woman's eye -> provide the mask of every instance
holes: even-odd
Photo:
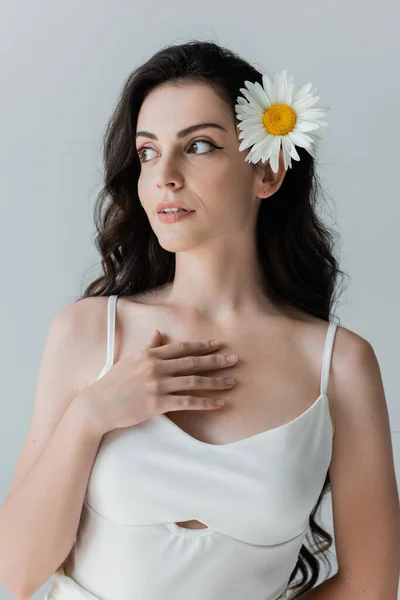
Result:
[[[195,154],[207,154],[213,152],[215,149],[220,148],[211,142],[207,140],[196,140],[191,143],[191,144],[189,148],[193,148],[195,146],[201,145],[203,144],[213,148],[209,151],[203,152],[195,152]],[[154,149],[145,146],[137,150],[137,153],[141,162],[147,162],[149,161],[144,159],[143,154],[144,152],[149,150],[153,150]]]
[[[143,147],[139,149],[138,148],[137,153],[139,157],[140,162],[148,162],[148,161],[143,159],[143,152],[150,150],[152,150],[152,148],[147,147]]]
[[[217,148],[216,147],[214,144],[209,141],[205,140],[196,140],[191,144],[190,148],[191,148],[195,145],[201,144],[205,144],[214,148],[213,149]],[[210,152],[200,152],[200,154],[208,153]],[[212,149],[211,152],[213,151]]]

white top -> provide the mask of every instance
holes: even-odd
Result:
[[[333,427],[326,393],[336,324],[330,321],[323,354],[320,395],[306,411],[286,424],[240,440],[221,445],[208,444],[190,436],[163,413],[134,426],[111,430],[103,436],[89,479],[76,541],[66,562],[56,571],[46,600],[244,600],[275,600],[286,597],[287,585],[309,526],[309,517],[321,492],[331,460]],[[115,314],[117,295],[111,295],[108,304],[107,362],[98,377],[102,377],[114,363]],[[208,529],[187,529],[175,523],[194,519],[206,524]]]

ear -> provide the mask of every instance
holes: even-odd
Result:
[[[277,191],[278,191],[283,181],[286,174],[286,171],[284,167],[283,155],[283,151],[281,147],[279,155],[279,166],[277,174],[273,172],[269,161],[264,162],[260,161],[257,166],[259,175],[256,182],[255,189],[256,196],[261,199],[271,196]]]

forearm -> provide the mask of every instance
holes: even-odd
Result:
[[[368,589],[360,589],[356,591],[350,585],[340,578],[338,572],[336,574],[298,597],[298,600],[396,600],[397,596],[393,599],[388,597],[387,594],[383,593],[377,596],[375,591],[368,593]]]
[[[101,437],[94,429],[86,406],[77,397],[68,408],[34,467],[0,509],[0,581],[6,589],[21,597],[31,594],[48,580],[69,553],[75,539],[88,480]]]

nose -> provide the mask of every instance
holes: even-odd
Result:
[[[179,167],[177,160],[170,155],[162,157],[158,160],[157,169],[156,184],[158,188],[171,187],[175,189],[181,187],[183,183],[183,178],[182,173]]]

